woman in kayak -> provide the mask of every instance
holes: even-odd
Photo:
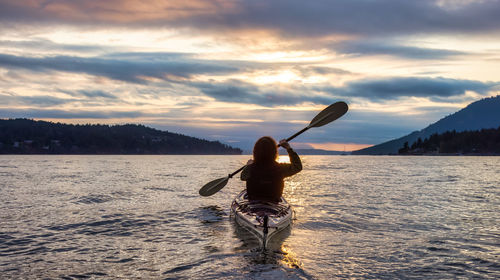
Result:
[[[287,150],[291,164],[275,162],[278,156],[278,151],[276,141],[268,135],[259,139],[255,144],[253,151],[253,160],[249,160],[246,166],[241,173],[241,180],[246,181],[246,187],[249,200],[261,200],[275,202],[279,202],[283,192],[284,184],[284,178],[294,175],[302,170],[302,166],[301,161],[298,155],[290,146],[286,140],[281,140],[279,145]]]

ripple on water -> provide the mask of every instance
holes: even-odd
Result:
[[[105,273],[97,272],[91,272],[89,273],[82,274],[78,274],[60,275],[61,279],[69,280],[82,279],[93,279],[97,277],[107,277],[111,276]]]
[[[159,191],[164,192],[173,191],[172,189],[165,187],[160,187],[151,186],[147,187],[142,188],[147,191]]]
[[[113,197],[108,195],[100,194],[92,194],[84,196],[82,196],[75,199],[77,200],[72,202],[74,203],[79,204],[86,204],[103,203],[108,202],[113,200]]]
[[[162,219],[161,217],[149,216],[137,216],[117,214],[116,215],[104,216],[97,220],[91,220],[83,222],[64,224],[49,226],[45,228],[52,231],[65,232],[71,234],[97,235],[114,236],[130,236],[134,235],[143,237],[147,236],[154,231],[157,226],[162,225],[169,222],[169,220]]]
[[[203,223],[208,223],[206,224],[220,222],[227,218],[228,216],[224,210],[220,207],[216,205],[214,206],[207,206],[196,209],[193,213],[190,213],[193,215],[188,215],[185,217],[189,218],[193,218],[195,217],[199,219]]]

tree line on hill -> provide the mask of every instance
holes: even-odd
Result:
[[[164,131],[158,130],[141,125],[130,124],[113,126],[96,124],[75,125],[25,119],[10,119],[8,120],[0,120],[0,154],[242,154],[241,150],[216,141],[210,141]]]
[[[441,134],[433,134],[424,140],[420,138],[410,146],[408,142],[405,142],[403,147],[399,149],[398,153],[402,155],[429,154],[467,154],[490,155],[500,155],[500,127],[496,129],[483,129],[475,131],[470,131],[456,132],[455,130],[446,132]]]
[[[411,149],[410,145],[418,140],[419,136],[422,139],[428,138],[435,133],[442,134],[446,132],[455,130],[456,132],[469,131],[477,131],[483,129],[493,129],[500,126],[500,95],[497,96],[485,98],[471,103],[464,108],[433,123],[422,129],[399,138],[390,140],[373,146],[352,152],[355,155],[379,155],[398,154],[398,149],[404,146],[404,142],[408,142],[403,152],[405,153]]]

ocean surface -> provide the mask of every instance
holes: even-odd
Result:
[[[238,178],[233,178],[225,188],[211,197],[199,197],[198,190],[207,182],[225,176],[242,166],[249,156],[22,156],[0,155],[0,279],[319,279],[500,279],[500,157],[436,157],[302,156],[304,170],[286,181],[285,196],[295,209],[293,226],[272,239],[269,250],[263,251],[251,234],[238,227],[230,218],[230,202],[244,186]]]

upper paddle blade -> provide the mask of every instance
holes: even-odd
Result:
[[[220,190],[228,183],[229,177],[223,177],[225,178],[220,178],[212,181],[203,186],[199,191],[200,196],[210,196],[214,194]]]
[[[345,114],[348,110],[348,106],[345,102],[341,101],[339,101],[329,106],[322,111],[310,122],[309,127],[320,127],[325,125],[339,118]]]

